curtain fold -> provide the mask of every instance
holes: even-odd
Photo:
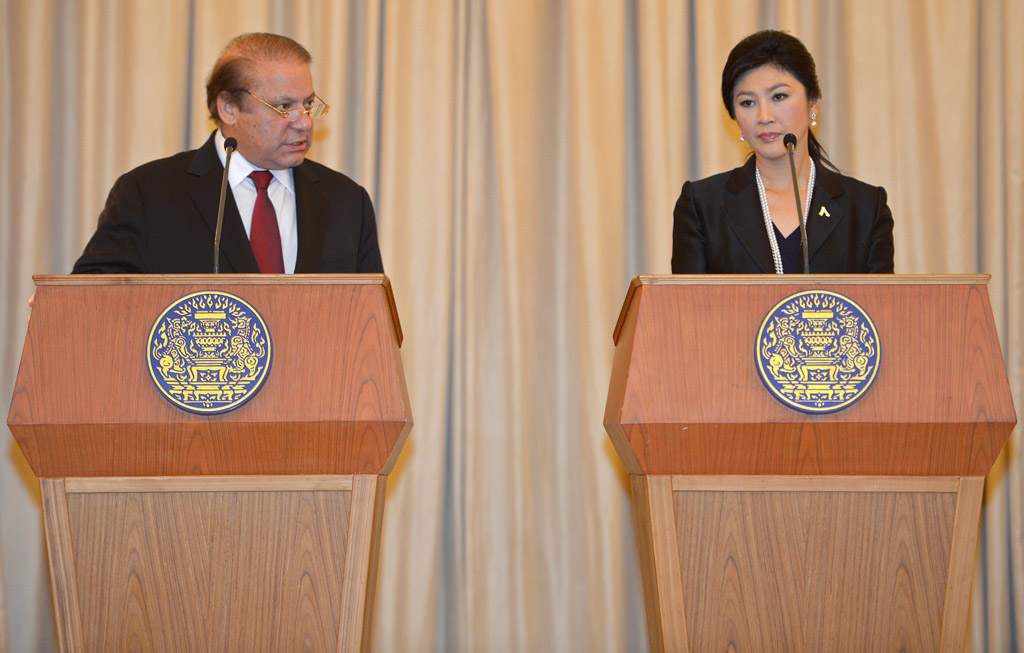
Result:
[[[402,351],[415,425],[388,483],[372,643],[377,651],[645,651],[646,630],[627,479],[601,424],[613,350],[611,332],[631,276],[670,271],[672,210],[682,182],[739,166],[749,150],[722,106],[719,72],[737,40],[767,26],[793,31],[815,55],[823,88],[818,135],[842,171],[887,189],[896,222],[896,269],[902,273],[991,273],[989,290],[1017,407],[1024,394],[1024,122],[1024,0],[822,2],[818,0],[652,1],[510,0],[249,0],[142,2],[0,0],[0,88],[13,110],[0,127],[0,397],[10,397],[22,347],[34,273],[67,273],[93,229],[107,192],[117,176],[135,165],[201,144],[210,132],[203,84],[224,43],[244,30],[288,33],[312,51],[315,89],[333,108],[318,127],[311,157],[348,174],[368,189],[377,210],[381,247],[406,336]],[[1018,429],[987,483],[967,650],[1000,651],[1024,649],[1024,498]],[[55,650],[38,485],[10,436],[0,450],[0,650]]]

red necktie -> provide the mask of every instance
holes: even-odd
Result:
[[[257,190],[257,195],[254,207],[250,232],[250,243],[259,268],[261,273],[284,273],[283,257],[280,234],[275,210],[269,197],[267,189],[273,177],[272,173],[268,171],[254,171],[249,176],[253,180]]]

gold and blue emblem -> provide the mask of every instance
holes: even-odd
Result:
[[[851,299],[833,291],[810,290],[791,295],[777,304],[763,320],[758,333],[756,347],[757,369],[763,381],[776,398],[792,408],[809,413],[828,413],[847,408],[863,396],[875,378],[880,363],[880,345],[875,325],[865,311]]]
[[[194,413],[215,414],[230,411],[252,398],[266,380],[272,362],[272,340],[262,316],[251,306],[239,297],[221,291],[203,291],[184,296],[166,308],[153,325],[147,343],[147,358],[150,375],[162,395],[178,407]]]

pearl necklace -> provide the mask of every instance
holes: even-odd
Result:
[[[759,169],[755,165],[755,173],[758,191],[762,208],[764,221],[769,242],[771,247],[776,273],[780,275],[784,273],[779,246],[776,238],[770,213],[768,200]],[[810,159],[810,169],[804,214],[804,222],[805,228],[810,210],[816,171],[814,160]]]

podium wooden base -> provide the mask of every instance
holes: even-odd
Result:
[[[179,650],[355,651],[368,649],[385,484],[413,424],[400,355],[402,334],[388,279],[382,275],[253,275],[83,275],[34,277],[37,291],[7,423],[41,485],[59,644],[62,651]],[[160,394],[148,366],[153,323],[174,303],[200,293],[230,293],[260,313],[273,342],[273,371],[257,394],[235,410],[212,415],[182,410]],[[176,343],[184,351],[205,350],[191,335]]]
[[[654,476],[632,475],[632,489],[652,651],[750,650],[755,651],[887,650],[958,651],[963,648],[984,478],[976,477],[888,477]]]
[[[67,478],[41,480],[47,542],[61,649],[65,651],[160,650],[359,651],[368,643],[386,475],[345,475],[333,476]]]
[[[605,416],[605,427],[631,481],[651,648],[656,651],[960,651],[965,641],[984,480],[1007,441],[1016,420],[984,276],[817,275],[682,275],[674,277],[638,277],[632,282],[614,333],[616,348]],[[872,317],[882,358],[870,390],[857,402],[833,413],[803,412],[778,401],[759,376],[755,353],[762,324],[773,308],[794,295],[821,291],[845,296]],[[833,335],[844,331],[834,324],[823,332],[823,361],[839,350]],[[794,346],[811,355],[819,347],[800,340]]]

